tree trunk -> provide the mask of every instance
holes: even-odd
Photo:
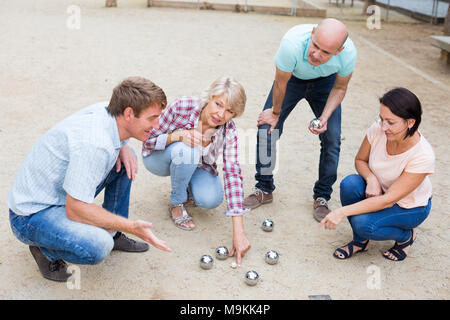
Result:
[[[117,0],[106,0],[105,7],[117,7]]]
[[[450,3],[449,6],[446,18],[444,23],[444,27],[443,32],[444,30],[444,35],[449,36],[450,34]]]
[[[367,8],[372,5],[375,5],[375,1],[377,0],[365,0],[365,1],[362,12],[363,14],[367,15]]]

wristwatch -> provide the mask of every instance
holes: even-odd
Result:
[[[272,105],[272,114],[273,114],[277,116],[281,115],[280,114],[280,112],[274,112],[273,107]]]

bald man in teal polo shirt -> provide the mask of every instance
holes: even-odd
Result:
[[[320,128],[308,127],[311,132],[318,135],[321,142],[319,169],[319,178],[313,187],[314,209],[314,218],[320,222],[329,212],[327,201],[331,198],[332,187],[337,177],[337,170],[340,150],[341,128],[341,103],[344,97],[355,66],[357,53],[354,44],[348,36],[348,31],[343,23],[335,19],[325,19],[318,25],[298,25],[290,29],[284,36],[274,59],[276,70],[274,82],[263,109],[258,118],[257,152],[256,171],[255,177],[257,181],[254,192],[244,200],[244,206],[248,208],[255,208],[273,201],[273,192],[275,188],[273,175],[276,159],[276,142],[282,134],[284,122],[290,113],[301,99],[306,98],[313,112],[320,121]]]

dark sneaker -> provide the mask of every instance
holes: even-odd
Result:
[[[330,211],[328,207],[327,200],[321,197],[318,197],[314,202],[314,218],[319,222],[325,218],[325,217]]]
[[[148,250],[149,249],[149,245],[147,243],[143,242],[139,242],[129,238],[124,234],[120,232],[117,232],[115,236],[113,237],[114,241],[114,245],[113,250],[116,250],[128,252],[144,252]]]
[[[269,203],[273,202],[273,197],[272,193],[265,193],[261,190],[257,188],[255,188],[253,193],[244,199],[244,200],[243,204],[245,208],[249,208],[253,209],[259,207],[260,205]]]
[[[60,282],[65,282],[69,279],[72,274],[67,272],[67,264],[62,260],[57,260],[53,262],[47,259],[41,251],[39,247],[35,246],[29,246],[29,249],[33,257],[37,263],[40,271],[43,277],[50,280]]]

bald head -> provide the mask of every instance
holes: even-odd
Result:
[[[344,24],[338,20],[332,18],[328,18],[321,21],[317,27],[313,29],[311,36],[311,42],[308,48],[308,60],[311,65],[317,66],[326,63],[331,57],[339,54],[344,48],[343,46],[348,36],[348,31]]]
[[[345,42],[348,36],[348,31],[345,25],[340,21],[336,19],[330,18],[326,18],[320,22],[316,30],[315,35],[318,39],[319,38],[328,45],[337,48],[334,50],[338,50]]]

